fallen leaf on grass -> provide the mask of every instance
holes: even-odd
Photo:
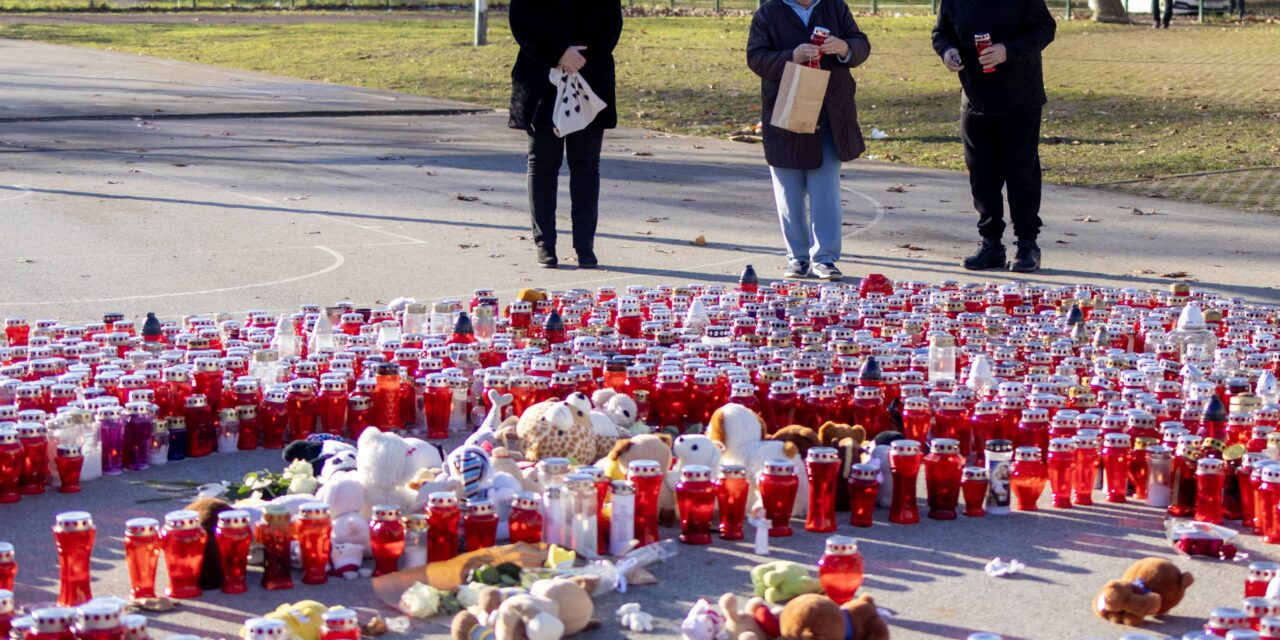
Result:
[[[1160,277],[1164,278],[1177,279],[1189,278],[1190,274],[1185,271],[1175,271],[1161,274]]]
[[[404,159],[403,156],[393,155],[389,155],[385,156],[378,156],[376,160],[385,161],[395,161]]]
[[[1094,223],[1099,222],[1102,220],[1089,216],[1073,218],[1073,221],[1079,222],[1090,223]]]
[[[911,251],[928,251],[928,249],[909,243],[896,245],[899,247]]]
[[[634,156],[644,157],[653,156],[653,153],[645,151],[636,151],[631,154]]]
[[[480,246],[479,244],[471,243],[466,243],[462,244],[458,244],[459,248],[463,249],[476,248]]]
[[[468,196],[461,194],[456,194],[455,198],[459,201],[469,202],[473,202],[479,200],[479,198],[475,196]]]
[[[902,183],[887,188],[886,191],[889,192],[900,193],[904,193],[907,188],[916,186],[914,184],[906,183]]]
[[[690,243],[696,246],[706,246],[707,242],[704,235],[699,235]]]
[[[1141,209],[1135,207],[1131,210],[1130,214],[1137,216],[1147,216],[1162,215],[1154,209],[1146,210]]]

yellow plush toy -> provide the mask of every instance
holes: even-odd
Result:
[[[323,604],[312,600],[303,600],[292,604],[283,604],[274,611],[266,614],[265,618],[283,621],[290,632],[292,640],[319,640],[322,621],[320,616],[329,609]]]

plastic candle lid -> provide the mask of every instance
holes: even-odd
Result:
[[[777,458],[766,461],[764,469],[764,474],[769,475],[795,475],[795,466],[790,460]]]
[[[810,462],[822,463],[839,462],[839,453],[837,449],[830,447],[812,447],[807,451],[806,460]]]
[[[159,522],[155,519],[151,518],[133,518],[125,522],[126,535],[139,537],[146,536],[153,536],[157,534],[160,526]]]
[[[15,554],[15,547],[9,542],[0,541],[0,562],[7,563],[13,561]]]
[[[931,446],[931,452],[937,454],[941,455],[958,454],[960,449],[960,444],[958,440],[947,438],[937,438],[932,441]]]
[[[229,510],[218,514],[217,519],[217,526],[223,528],[243,528],[248,526],[250,522],[250,515],[247,511],[239,510]]]
[[[83,605],[79,609],[81,623],[85,629],[94,630],[107,630],[116,628],[120,625],[121,606],[115,603],[94,601]]]
[[[93,529],[94,527],[91,514],[84,511],[71,511],[58,514],[55,519],[56,519],[57,528],[62,531],[83,531]]]
[[[199,528],[199,515],[196,511],[182,510],[178,510],[169,513],[165,515],[165,527],[177,530],[187,530]]]
[[[282,639],[289,636],[285,623],[283,621],[263,618],[253,618],[245,621],[245,628],[249,638]]]
[[[704,465],[688,465],[681,468],[681,480],[687,482],[706,481],[710,481],[711,472],[710,468]]]
[[[401,515],[401,511],[399,507],[392,505],[375,505],[373,508],[373,519],[379,521],[396,521],[400,519]]]
[[[907,439],[894,441],[891,445],[890,455],[919,455],[922,451],[920,443],[918,441]]]
[[[629,463],[628,468],[629,475],[640,477],[648,477],[661,475],[662,472],[660,464],[656,461],[650,460],[634,460]]]
[[[829,555],[852,555],[858,552],[857,541],[851,537],[838,535],[828,537],[825,542],[825,553]]]
[[[440,508],[454,506],[458,505],[458,499],[455,493],[446,491],[433,492],[428,495],[428,508]]]

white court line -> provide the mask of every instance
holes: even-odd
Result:
[[[179,254],[184,255],[201,255],[280,252],[306,250],[314,249],[316,245],[298,245],[296,246],[270,247],[259,247],[236,249],[216,249],[212,250],[177,248],[167,249],[163,251],[131,253],[37,255],[23,254],[23,257],[47,260],[108,259],[117,259]],[[419,244],[411,241],[395,241],[391,242],[361,243],[336,244],[332,242],[328,247],[340,249],[363,248],[377,248],[395,246],[405,246]]]
[[[14,188],[22,191],[23,192],[5,197],[0,198],[0,202],[6,202],[21,199],[31,195],[32,191],[20,185],[13,184],[11,185],[3,185],[5,186]]]
[[[101,298],[91,298],[57,301],[23,302],[0,302],[0,306],[47,306],[52,305],[107,302],[153,299],[184,296],[199,295],[266,287],[289,283],[325,275],[341,267],[345,262],[345,257],[340,253],[330,248],[316,244],[313,248],[324,252],[332,256],[335,260],[330,265],[320,270],[298,276],[265,282],[193,291]]]

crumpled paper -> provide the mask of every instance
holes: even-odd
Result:
[[[419,582],[413,585],[402,594],[398,606],[399,610],[409,616],[416,618],[428,618],[439,612],[443,593],[434,587]]]
[[[617,609],[616,613],[622,626],[634,632],[646,632],[653,630],[653,616],[650,614],[641,610],[641,605],[637,603],[626,603]]]
[[[998,578],[1016,574],[1020,572],[1026,566],[1015,558],[1005,563],[1001,558],[997,557],[985,565],[984,570],[988,576]]]

